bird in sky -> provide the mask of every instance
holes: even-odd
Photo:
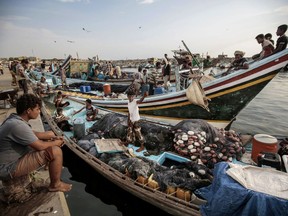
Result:
[[[92,31],[87,30],[84,28],[81,29],[87,32],[91,32]]]
[[[67,42],[71,43],[75,43],[75,41],[67,40]]]
[[[141,29],[143,27],[139,26],[138,28]]]
[[[53,42],[56,43],[56,41]]]

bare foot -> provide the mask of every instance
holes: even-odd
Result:
[[[142,146],[136,150],[136,152],[140,152],[144,150],[145,149],[144,146]]]
[[[63,192],[67,192],[71,190],[72,188],[72,184],[68,184],[63,182],[61,182],[55,187],[51,187],[51,186],[47,189],[51,192],[59,192],[57,191]]]

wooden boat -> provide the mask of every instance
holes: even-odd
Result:
[[[54,132],[58,135],[65,135],[65,143],[67,147],[88,164],[96,171],[108,180],[135,196],[169,213],[169,214],[182,216],[189,215],[200,215],[199,206],[200,204],[205,203],[205,201],[195,196],[194,194],[182,189],[177,189],[177,191],[167,193],[160,190],[155,181],[151,181],[140,177],[136,179],[132,178],[128,175],[117,170],[102,161],[93,155],[86,151],[78,145],[70,138],[72,132],[65,132],[61,131],[53,120],[51,116],[51,111],[48,110],[46,104],[50,103],[45,100],[51,100],[48,98],[44,98],[45,103],[42,108],[42,112],[43,116],[50,126]],[[75,104],[79,104],[79,102],[76,102],[72,105],[75,110]],[[84,106],[81,102],[79,106]],[[100,114],[101,112],[108,113],[100,110]],[[85,126],[87,126],[87,122],[85,122]],[[85,113],[83,117],[85,119]],[[70,100],[71,104],[73,102]],[[103,143],[104,141],[100,139]],[[107,140],[109,142],[113,141]]]
[[[154,180],[138,177],[136,179],[131,177],[128,171],[123,173],[104,162],[90,152],[86,151],[73,140],[69,137],[74,134],[71,132],[64,132],[60,130],[52,119],[51,114],[54,109],[50,110],[47,108],[52,101],[52,97],[42,98],[45,103],[42,109],[42,114],[54,132],[58,135],[65,134],[65,142],[67,147],[88,164],[96,171],[108,180],[135,196],[173,215],[200,215],[200,205],[205,204],[205,200],[199,198],[192,193],[192,194],[183,189],[179,188],[176,190],[168,191],[164,191],[160,189],[158,184]],[[83,106],[83,103],[72,99],[68,99],[70,103],[70,108],[66,107],[65,109],[68,114],[71,111]],[[247,143],[253,138],[249,135],[241,139],[242,144]],[[107,139],[108,140],[98,139],[105,145],[114,141]],[[85,129],[88,129],[94,122],[85,122]],[[169,125],[153,122],[156,125],[161,125],[161,127],[169,127]],[[100,107],[100,115],[107,113],[107,110],[101,109]],[[171,155],[169,152],[162,152],[160,158],[167,153]],[[85,119],[85,114],[81,116],[75,117],[76,118],[80,117]],[[174,156],[178,158],[183,158],[183,157],[176,155]],[[248,161],[247,154],[245,160]],[[108,111],[110,113],[113,111]]]
[[[147,97],[139,107],[141,116],[153,117],[178,121],[185,119],[203,119],[211,123],[222,123],[228,125],[237,115],[243,108],[247,106],[250,101],[269,83],[288,62],[288,49],[285,50],[262,60],[254,62],[249,65],[249,69],[245,70],[239,70],[227,75],[202,84],[205,94],[209,101],[208,109],[205,109],[200,106],[193,104],[188,100],[186,93],[186,89],[174,92],[170,92],[163,94],[154,95]],[[93,105],[120,112],[127,112],[127,100],[111,98],[95,99],[91,97]],[[77,100],[85,102],[86,98],[77,95],[72,97]]]

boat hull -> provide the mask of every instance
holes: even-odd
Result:
[[[186,90],[160,95],[154,95],[145,99],[139,106],[141,116],[151,116],[167,118],[178,120],[189,119],[203,119],[208,121],[229,122],[244,108],[245,108],[250,101],[271,81],[288,62],[288,48],[280,53],[258,62],[251,64],[249,70],[241,70],[220,78],[214,80],[203,85],[206,97],[210,99],[209,104],[209,111],[197,105],[191,104],[186,96]],[[126,100],[109,99],[101,100],[96,99],[91,101],[94,105],[115,111],[122,112],[128,112],[127,105],[128,101]],[[79,97],[75,97],[76,100],[85,100]]]

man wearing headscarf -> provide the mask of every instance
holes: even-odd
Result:
[[[245,52],[237,50],[237,51],[234,52],[235,59],[231,64],[231,65],[226,72],[221,75],[224,76],[229,74],[233,71],[243,69],[248,69],[249,67],[249,66],[248,62],[246,58],[244,58]]]

